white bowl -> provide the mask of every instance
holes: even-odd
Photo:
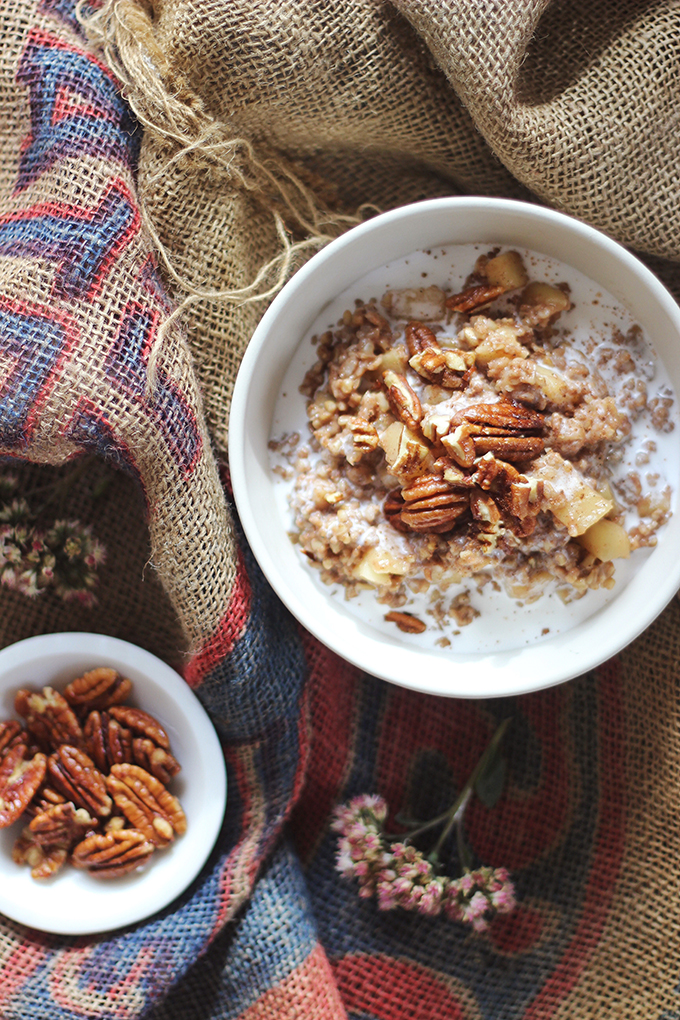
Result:
[[[25,639],[0,651],[0,719],[17,718],[12,705],[18,688],[41,689],[46,684],[62,690],[70,680],[97,666],[113,667],[133,682],[133,692],[128,702],[152,714],[168,732],[172,752],[182,767],[169,788],[179,799],[187,818],[187,832],[166,848],[156,851],[143,869],[115,879],[98,879],[67,864],[49,880],[32,879],[28,866],[14,864],[11,854],[14,841],[27,821],[22,820],[0,831],[0,912],[14,920],[43,931],[67,935],[100,933],[138,922],[167,906],[188,887],[201,869],[216,842],[226,805],[226,770],[219,740],[206,712],[184,680],[166,664],[147,651],[119,639],[88,633],[57,633]]]
[[[543,207],[500,199],[452,198],[427,201],[388,212],[352,229],[314,256],[285,286],[264,315],[246,351],[237,378],[231,407],[229,457],[235,502],[250,546],[269,582],[296,618],[328,647],[363,670],[397,684],[438,695],[465,697],[503,696],[540,689],[582,674],[620,651],[653,621],[680,587],[680,516],[676,512],[658,534],[658,545],[605,604],[596,604],[593,614],[566,631],[524,647],[488,652],[423,649],[407,635],[389,634],[361,619],[325,587],[289,539],[290,522],[277,503],[276,478],[271,469],[268,448],[275,408],[292,360],[300,358],[301,339],[320,322],[336,297],[355,287],[362,297],[361,282],[372,271],[412,253],[445,245],[476,243],[531,249],[575,268],[622,303],[642,327],[667,372],[676,394],[680,393],[680,309],[661,283],[642,263],[614,241],[589,226]],[[677,506],[677,476],[672,478],[674,511]],[[680,442],[680,429],[672,437],[675,448]],[[285,387],[296,386],[289,375]],[[538,603],[525,612],[538,612]]]

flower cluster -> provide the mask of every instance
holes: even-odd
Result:
[[[35,597],[49,585],[51,577],[51,563],[41,534],[28,525],[7,523],[0,525],[0,583],[29,597]]]
[[[473,871],[467,871],[459,878],[449,882],[445,901],[443,907],[448,917],[454,920],[470,923],[475,930],[482,931],[488,927],[489,920],[497,914],[510,913],[516,906],[514,888],[506,868],[481,867]]]
[[[56,593],[66,602],[76,601],[89,608],[97,603],[92,590],[97,584],[96,569],[105,562],[106,554],[104,546],[93,536],[91,527],[82,525],[77,521],[69,521],[59,520],[45,534],[44,540],[50,561],[51,579]]]
[[[0,527],[0,584],[34,599],[51,587],[64,602],[77,601],[89,608],[97,603],[92,589],[97,585],[97,568],[104,563],[106,556],[105,548],[93,535],[91,529],[77,521],[57,520],[46,528],[40,528],[26,500],[12,496],[17,484],[13,475],[0,476]]]
[[[338,845],[337,868],[345,878],[359,878],[359,895],[363,897],[371,897],[376,894],[378,880],[389,858],[384,848],[381,834],[383,825],[387,817],[387,803],[378,795],[359,795],[346,805],[336,808],[332,828],[341,834]]]
[[[337,867],[344,878],[358,878],[360,897],[376,897],[379,909],[387,910],[399,907],[432,916],[442,913],[454,920],[468,923],[477,931],[484,931],[495,915],[512,912],[516,905],[514,888],[506,869],[485,867],[466,871],[460,878],[452,878],[437,874],[431,862],[415,847],[406,842],[388,843],[382,830],[388,814],[388,807],[384,799],[376,795],[361,795],[336,809],[332,828],[339,833]]]

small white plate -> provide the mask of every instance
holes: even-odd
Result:
[[[26,818],[0,831],[0,912],[12,919],[42,931],[67,935],[95,934],[133,924],[163,909],[185,890],[200,871],[217,839],[226,806],[226,771],[221,746],[208,715],[184,680],[172,668],[150,653],[125,641],[101,635],[81,633],[59,633],[30,638],[0,650],[0,719],[18,718],[13,708],[14,694],[20,688],[41,689],[46,684],[62,690],[70,680],[97,666],[113,667],[133,682],[133,692],[128,702],[152,714],[168,732],[172,752],[182,766],[170,789],[178,797],[187,817],[187,832],[168,847],[156,852],[144,869],[116,879],[97,879],[68,865],[48,880],[32,879],[29,867],[12,862],[12,845],[26,823]]]

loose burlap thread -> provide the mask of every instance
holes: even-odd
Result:
[[[62,266],[82,264],[86,251],[74,240],[61,261],[10,244],[0,258],[1,307],[16,316],[59,314],[70,339],[68,370],[44,385],[35,413],[16,423],[4,410],[0,443],[27,485],[77,454],[94,454],[114,475],[103,505],[80,478],[69,495],[69,511],[98,527],[110,551],[94,616],[47,599],[34,603],[2,590],[2,642],[55,629],[94,629],[128,638],[189,669],[226,742],[231,778],[248,772],[276,775],[247,817],[232,817],[219,851],[239,875],[237,885],[168,973],[121,993],[118,1006],[86,993],[86,964],[68,984],[69,945],[55,948],[40,1016],[156,1016],[160,1019],[254,1016],[660,1017],[677,1013],[679,891],[675,797],[680,757],[677,734],[676,677],[680,628],[677,602],[611,667],[550,693],[512,703],[529,729],[509,738],[515,773],[505,808],[470,822],[479,845],[517,857],[524,907],[515,928],[480,946],[413,919],[378,917],[335,877],[327,821],[334,797],[376,788],[399,797],[422,778],[454,788],[479,750],[475,727],[506,708],[415,697],[356,674],[298,634],[257,580],[256,565],[238,566],[237,542],[217,466],[226,451],[229,404],[239,360],[272,293],[320,245],[373,211],[441,194],[474,193],[541,201],[591,223],[640,253],[678,295],[678,2],[634,0],[599,5],[553,0],[405,0],[144,2],[107,0],[101,5],[9,0],[2,13],[0,212],[3,226],[24,210],[50,208],[41,243],[48,244],[73,208],[113,203],[131,217],[130,242],[98,275],[69,279]],[[99,60],[134,115],[127,128],[133,142],[102,135],[98,147],[81,127],[78,145],[29,168],[25,154],[51,96],[37,87],[46,38]],[[152,312],[137,363],[126,362],[125,310]],[[287,728],[306,735],[283,762],[267,712],[280,701]],[[2,932],[3,960],[28,958],[40,941],[10,924]],[[244,649],[246,574],[258,593],[258,651]],[[19,979],[1,1003],[8,1017],[32,1017],[35,1004]],[[8,380],[18,358],[37,359],[37,344],[2,349],[2,376]],[[295,935],[295,954],[272,918],[278,908]],[[292,848],[274,839],[292,810]],[[292,681],[284,691],[275,660],[281,651]],[[80,102],[106,83],[93,78],[80,86]],[[410,747],[406,779],[393,749]],[[290,920],[291,903],[305,901],[306,916]],[[530,816],[520,806],[545,787]],[[90,969],[101,982],[105,964]]]

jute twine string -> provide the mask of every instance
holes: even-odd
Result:
[[[147,395],[155,389],[160,352],[171,328],[192,304],[204,300],[243,304],[269,301],[310,252],[320,249],[375,208],[362,208],[357,216],[327,210],[281,156],[273,153],[261,158],[250,141],[237,134],[232,136],[233,126],[208,115],[201,100],[189,86],[181,74],[172,75],[166,57],[156,41],[149,10],[132,0],[107,0],[95,13],[85,14],[86,0],[77,0],[76,17],[92,43],[120,83],[121,90],[142,127],[169,152],[166,162],[139,184],[140,213],[162,267],[181,298],[175,310],[161,323],[148,355]],[[281,249],[259,269],[254,278],[243,287],[222,289],[196,286],[177,269],[149,214],[144,197],[180,161],[191,161],[192,173],[224,174],[232,184],[267,199]]]

